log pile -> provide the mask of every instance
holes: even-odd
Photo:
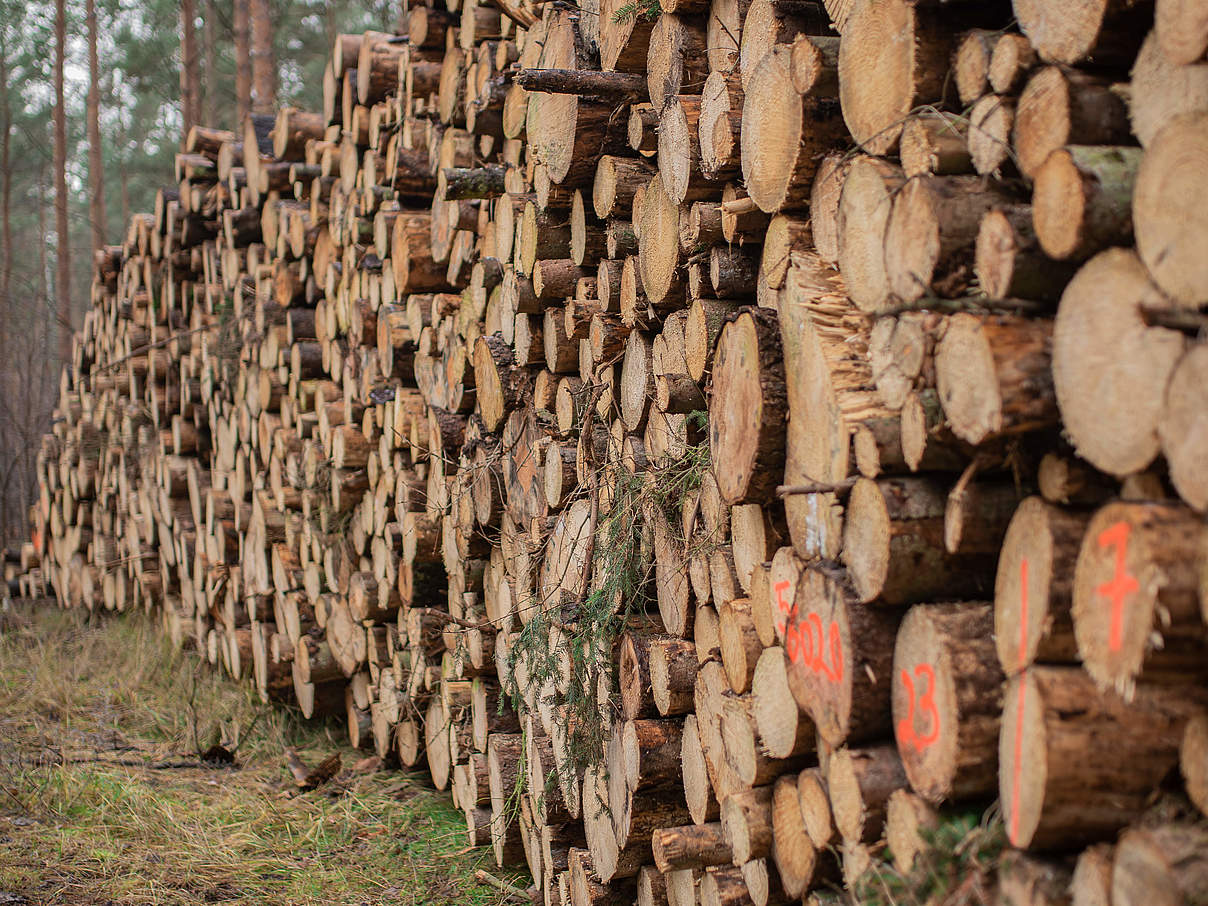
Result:
[[[327,68],[322,109],[250,118],[241,134],[195,127],[177,158],[176,180],[95,263],[93,296],[39,461],[40,494],[23,569],[39,565],[63,606],[155,612],[169,637],[305,714],[346,713],[351,742],[428,772],[465,813],[470,843],[492,846],[499,864],[528,863],[534,903],[778,904],[878,880],[889,855],[904,876],[947,818],[998,799],[1009,844],[998,879],[1004,901],[1131,902],[1159,885],[1185,903],[1208,865],[1205,829],[1190,809],[1138,824],[1179,765],[1194,806],[1208,809],[1208,694],[1204,690],[1208,482],[1207,322],[1208,76],[1204,15],[1191,3],[915,3],[904,0],[665,0],[657,5],[454,2],[409,10],[402,34],[340,35]]]

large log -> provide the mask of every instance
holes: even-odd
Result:
[[[1143,813],[1153,788],[1177,762],[1179,745],[1186,722],[1206,704],[1203,691],[1191,686],[1138,686],[1130,704],[1112,692],[1098,691],[1090,677],[1077,667],[1033,667],[1008,681],[999,746],[999,790],[1008,837],[1013,846],[1031,848],[1065,848],[1109,837]]]

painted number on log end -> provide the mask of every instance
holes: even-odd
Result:
[[[908,705],[906,714],[895,727],[900,748],[913,747],[916,752],[921,752],[935,743],[940,736],[940,717],[934,701],[935,675],[933,666],[927,662],[915,665],[913,677],[905,668],[900,673],[900,681],[906,693]],[[916,730],[916,723],[925,728],[929,727],[929,732],[921,733]],[[916,689],[916,678],[919,682]]]
[[[780,581],[775,584],[774,589],[777,608],[777,613],[775,626],[777,633],[784,637],[787,621],[795,611],[795,607],[791,608],[785,598],[785,594],[790,587],[791,583],[787,581]]]
[[[821,616],[811,612],[805,621],[788,625],[785,634],[785,645],[790,661],[802,664],[813,673],[832,683],[841,683],[844,675],[844,659],[842,642],[838,623],[832,619],[824,632]]]
[[[1141,588],[1138,581],[1128,570],[1126,563],[1128,541],[1132,525],[1121,520],[1101,532],[1097,538],[1097,543],[1100,549],[1112,548],[1114,552],[1114,567],[1112,579],[1097,586],[1096,594],[1109,600],[1111,605],[1108,644],[1109,651],[1118,653],[1123,643],[1123,608],[1127,597]]]

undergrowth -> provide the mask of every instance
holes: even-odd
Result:
[[[613,22],[618,24],[642,18],[648,21],[654,21],[659,17],[661,10],[658,0],[628,0],[613,13]]]
[[[910,871],[903,873],[888,862],[876,862],[857,884],[851,899],[862,906],[970,906],[992,902],[993,878],[1001,855],[1006,846],[1005,829],[996,807],[983,816],[973,812],[950,816],[933,829],[920,831],[926,845],[916,856]]]
[[[236,684],[194,657],[172,650],[150,618],[137,613],[102,620],[45,603],[6,614],[0,625],[0,889],[18,898],[4,902],[83,904],[379,904],[499,904],[503,895],[473,878],[479,866],[496,873],[489,849],[468,849],[463,815],[423,775],[381,770],[347,745],[345,727],[339,720],[305,722],[287,708],[262,704],[245,684]],[[310,767],[339,751],[344,769],[329,783],[312,792],[298,793],[287,767],[287,748]],[[202,764],[196,755],[217,742],[235,751],[235,767]]]
[[[539,688],[563,686],[562,692],[548,692],[542,703],[559,709],[568,729],[567,756],[560,769],[578,775],[601,759],[610,723],[601,717],[615,711],[615,691],[610,680],[604,691],[596,680],[602,669],[611,676],[612,652],[632,618],[657,611],[650,517],[657,510],[665,516],[675,542],[688,554],[697,554],[709,541],[683,539],[680,514],[686,497],[700,487],[702,476],[711,467],[708,441],[685,447],[681,453],[648,472],[635,472],[616,464],[605,469],[611,476],[609,493],[597,489],[597,496],[611,498],[599,506],[587,590],[580,601],[539,602],[512,645],[513,659],[526,667],[530,682]],[[520,711],[522,691],[514,686],[510,691],[513,707]],[[703,427],[704,412],[688,416],[694,430]],[[550,643],[551,630],[561,631],[561,643],[556,647]],[[565,676],[568,658],[570,683],[559,683],[557,678]],[[547,779],[547,785],[556,779],[552,774]]]

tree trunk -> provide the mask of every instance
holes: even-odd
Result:
[[[232,29],[234,45],[235,67],[236,131],[241,130],[248,114],[252,112],[252,81],[250,15],[250,4],[253,0],[233,0]]]
[[[57,0],[55,16],[55,42],[54,85],[55,98],[54,119],[54,161],[56,232],[56,261],[57,267],[56,288],[59,341],[58,345],[60,365],[71,365],[72,334],[70,238],[66,173],[67,164],[66,103],[64,86],[66,50],[66,17],[65,0]]]
[[[203,0],[203,29],[202,33],[203,51],[202,55],[204,79],[201,96],[201,120],[204,125],[216,128],[219,124],[218,105],[217,36],[216,31],[217,13],[214,0]]]
[[[197,45],[195,0],[181,0],[180,11],[181,41],[180,45],[181,63],[179,77],[182,120],[182,148],[192,126],[200,124],[201,110],[201,92],[200,59]]]
[[[86,11],[88,36],[89,84],[86,115],[89,152],[90,215],[94,253],[105,246],[105,213],[103,159],[99,119],[100,97],[100,75],[97,48],[97,21],[95,0],[87,0]]]
[[[250,53],[252,69],[251,108],[253,113],[271,114],[275,112],[277,100],[277,67],[273,43],[273,22],[268,0],[249,0],[249,12],[251,36]]]

